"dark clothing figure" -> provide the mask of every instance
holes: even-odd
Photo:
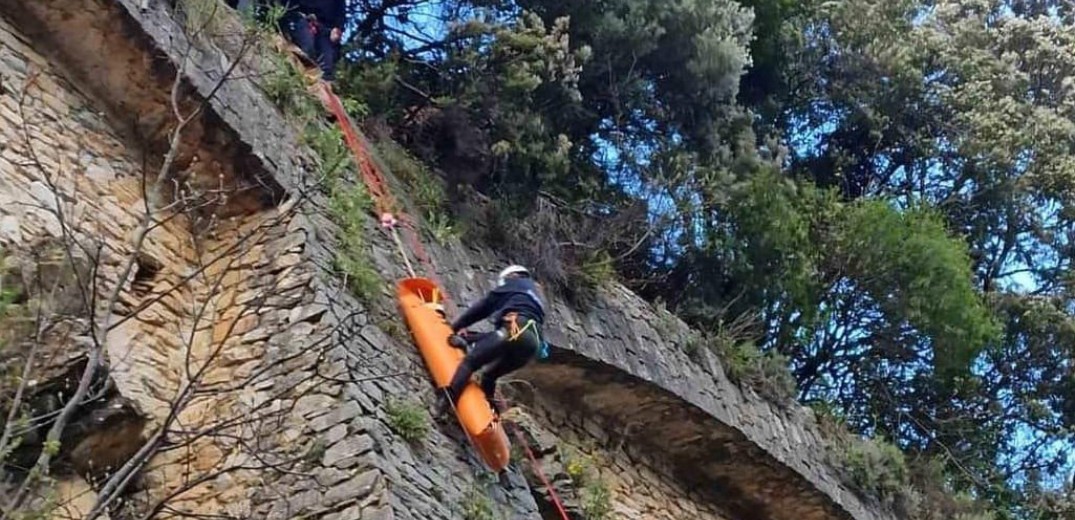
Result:
[[[345,4],[344,0],[275,0],[275,2],[286,7],[287,11],[280,21],[281,28],[292,42],[297,46],[310,58],[319,64],[324,81],[333,82],[335,79],[335,68],[339,55],[339,47],[346,19]]]
[[[501,285],[492,290],[481,300],[475,303],[453,322],[451,326],[454,333],[462,330],[487,317],[494,326],[498,326],[506,312],[516,312],[540,323],[544,321],[544,305],[538,294],[536,285],[530,278],[509,278]]]
[[[502,328],[495,331],[481,334],[473,342],[470,350],[458,368],[449,386],[450,395],[453,402],[457,401],[474,372],[484,367],[480,386],[495,411],[501,411],[494,398],[498,379],[503,376],[522,368],[534,357],[540,345],[539,334],[532,321],[518,317],[519,334],[513,338],[509,329]]]
[[[273,0],[278,4],[283,5],[287,8],[289,12],[296,11],[306,15],[314,15],[320,24],[324,26],[327,32],[332,29],[338,29],[342,31],[346,21],[345,0]]]
[[[545,317],[544,306],[533,280],[523,277],[504,279],[503,283],[466,311],[451,325],[454,336],[469,326],[489,316],[495,331],[478,335],[470,340],[471,348],[459,366],[448,388],[450,397],[453,403],[457,401],[473,373],[486,366],[481,381],[481,387],[494,410],[500,413],[500,408],[494,401],[497,379],[523,367],[534,357],[541,345],[541,327]]]
[[[322,78],[326,81],[331,82],[335,80],[335,70],[337,47],[332,41],[328,32],[310,23],[302,14],[290,10],[279,22],[290,40],[304,52],[309,57],[317,62],[322,72]]]

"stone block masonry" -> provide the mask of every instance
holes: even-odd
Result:
[[[41,156],[45,171],[25,167],[28,152],[6,145],[0,177],[8,203],[2,211],[7,247],[16,251],[61,230],[52,213],[32,209],[50,202],[43,178],[54,172],[63,209],[85,217],[79,232],[113,253],[105,258],[101,283],[121,286],[122,315],[108,337],[108,370],[119,391],[133,400],[149,420],[141,444],[162,431],[164,440],[148,463],[137,491],[124,497],[134,510],[250,518],[459,518],[467,493],[481,487],[510,518],[537,518],[536,505],[520,476],[514,489],[487,492],[475,478],[474,461],[460,458],[462,440],[436,431],[419,447],[408,445],[389,429],[385,400],[416,395],[429,388],[414,350],[387,337],[366,310],[327,272],[332,256],[324,245],[309,247],[316,235],[337,233],[312,207],[325,205],[296,195],[281,204],[274,184],[268,197],[238,194],[207,211],[181,216],[151,233],[131,280],[118,281],[119,267],[131,252],[132,237],[147,202],[141,195],[146,156],[166,151],[169,74],[143,40],[101,31],[133,23],[120,3],[84,2],[2,2],[5,87],[20,87],[34,71],[42,71],[29,91],[48,102],[35,102],[32,125],[6,116],[0,130],[15,136],[27,125],[32,139],[47,143]],[[250,82],[224,83],[261,102],[253,111],[225,111],[225,118],[265,111],[257,126],[282,132],[257,150],[271,150],[270,156],[236,153],[251,146],[209,114],[191,126],[176,163],[183,172],[219,180],[232,194],[264,181],[262,164],[275,158],[301,174],[308,166],[309,153],[298,149],[286,123]],[[63,508],[84,514],[95,502],[86,498],[87,485],[74,476],[63,475],[64,488],[83,490]],[[164,45],[170,50],[183,35],[167,16],[160,20],[171,25]],[[12,97],[4,97],[3,115],[19,114]],[[77,45],[58,36],[77,33],[85,37]],[[113,173],[103,176],[96,161],[107,161]],[[182,98],[180,102],[188,111],[198,99]],[[71,169],[48,169],[67,161]]]
[[[94,104],[54,70],[49,62],[31,48],[29,40],[0,18],[0,72],[6,90],[0,100],[0,247],[16,260],[30,257],[31,250],[50,243],[62,248],[64,234],[73,233],[72,240],[89,247],[102,246],[99,268],[102,294],[114,287],[124,263],[134,252],[129,239],[143,215],[140,166],[128,147],[111,129]],[[163,401],[154,395],[177,381],[166,360],[168,352],[177,350],[181,340],[175,329],[160,326],[178,321],[175,309],[182,308],[183,291],[177,291],[149,304],[119,332],[112,342],[113,371],[120,376],[139,366],[137,373],[130,373],[132,384],[120,390],[137,401],[148,415],[159,416]],[[169,222],[148,235],[133,276],[144,278],[142,285],[150,289],[177,283],[194,253],[182,239],[184,223],[182,218]],[[121,293],[116,312],[127,314],[144,301],[144,295],[130,289]],[[148,349],[130,349],[134,343],[148,345]]]
[[[720,506],[686,487],[683,482],[669,475],[655,460],[655,455],[627,449],[629,441],[616,430],[606,430],[587,415],[552,402],[540,399],[525,401],[527,412],[513,411],[514,419],[525,431],[527,442],[533,451],[540,454],[545,473],[552,478],[559,496],[564,497],[569,510],[583,515],[602,503],[602,497],[607,491],[607,505],[612,518],[632,519],[675,520],[686,518],[702,520],[730,520]],[[531,474],[529,479],[536,493],[543,494],[544,490],[538,478]]]
[[[287,232],[289,220],[279,208],[253,213],[243,210],[212,225],[192,220],[193,213],[180,213],[149,232],[143,246],[135,251],[134,238],[148,206],[161,203],[143,198],[143,179],[151,183],[155,175],[139,160],[139,147],[120,135],[99,105],[34,48],[35,42],[4,19],[0,19],[0,75],[4,80],[4,95],[0,97],[0,216],[2,249],[16,261],[29,259],[42,243],[75,251],[99,251],[94,281],[103,296],[120,284],[116,305],[99,307],[96,322],[106,321],[104,314],[114,314],[104,345],[108,374],[120,393],[134,403],[147,420],[144,439],[126,439],[137,447],[156,431],[166,431],[168,445],[161,449],[144,475],[147,494],[137,499],[149,507],[167,498],[169,508],[190,513],[249,513],[257,503],[248,492],[265,477],[264,463],[247,461],[260,455],[287,456],[278,439],[262,439],[265,449],[252,449],[237,442],[249,430],[282,419],[288,396],[233,387],[236,382],[260,383],[283,368],[302,359],[294,354],[283,354],[285,364],[275,368],[263,362],[273,337],[311,324],[289,322],[292,308],[302,300],[313,270],[299,270],[279,246],[293,243],[304,231]],[[128,261],[135,263],[129,279],[119,279]],[[76,476],[61,475],[70,486],[79,488]],[[201,476],[220,473],[221,478],[199,483]],[[86,513],[85,495],[77,495],[81,513]],[[205,236],[196,236],[200,224],[209,230]],[[188,171],[198,167],[196,158],[185,165]],[[77,343],[55,347],[77,351]],[[202,170],[201,174],[218,176],[219,172]]]

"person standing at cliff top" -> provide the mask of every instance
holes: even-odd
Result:
[[[469,350],[456,371],[448,387],[438,394],[436,415],[445,415],[448,410],[448,397],[455,404],[475,370],[486,367],[481,379],[481,387],[492,408],[499,414],[503,411],[495,400],[496,383],[499,378],[524,367],[536,355],[545,356],[541,330],[545,317],[544,303],[528,270],[522,266],[514,265],[506,268],[499,273],[497,286],[484,297],[469,308],[451,324],[452,334],[448,339],[453,347]],[[494,331],[473,335],[466,334],[465,328],[487,317],[494,327]]]
[[[325,81],[331,83],[335,81],[335,69],[346,19],[345,0],[271,0],[271,3],[285,6],[286,12],[280,21],[281,28],[291,41],[296,45],[310,58],[319,64]]]

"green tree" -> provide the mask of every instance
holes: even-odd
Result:
[[[1070,3],[985,0],[948,0],[933,2],[855,0],[821,5],[805,27],[808,38],[792,63],[811,83],[786,105],[792,171],[823,186],[836,187],[846,199],[886,197],[910,207],[928,202],[937,208],[946,227],[959,234],[966,243],[975,284],[999,319],[1002,330],[997,340],[960,351],[974,355],[974,372],[946,390],[952,398],[948,402],[924,398],[922,385],[900,385],[892,398],[907,410],[907,424],[894,437],[903,444],[936,453],[956,452],[948,467],[954,479],[1019,511],[1027,503],[1015,482],[1032,482],[1061,470],[1070,444],[1070,392],[1066,387],[1075,345],[1063,331],[1072,303],[1069,280],[1072,222],[1075,85],[1075,42]],[[948,335],[950,344],[969,342],[976,334],[962,338],[945,332],[954,323],[967,322],[957,314],[939,313],[929,341]],[[938,301],[950,298],[952,292],[938,288],[924,294]],[[879,404],[870,398],[857,401],[872,415]],[[872,293],[900,279],[882,280]],[[936,342],[928,350],[935,358],[942,344]],[[862,245],[882,251],[875,242]],[[918,441],[929,436],[932,446]],[[895,292],[895,302],[906,300]]]
[[[594,54],[591,63],[582,72],[579,82],[584,104],[569,123],[578,138],[596,133],[608,136],[614,132],[640,136],[676,134],[704,151],[717,149],[722,126],[727,120],[726,109],[734,105],[740,78],[751,62],[747,47],[751,37],[752,12],[735,2],[726,0],[710,1],[606,0],[591,2],[576,2],[557,0],[521,0],[518,4],[540,14],[546,19],[568,15],[572,21],[572,39],[575,44],[589,46]]]

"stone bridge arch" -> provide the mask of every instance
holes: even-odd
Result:
[[[589,310],[583,313],[553,295],[545,335],[553,350],[549,359],[531,364],[519,373],[535,390],[518,394],[529,403],[554,408],[572,407],[575,416],[588,416],[604,425],[604,430],[622,432],[627,443],[657,461],[663,470],[737,517],[745,519],[814,520],[826,519],[887,520],[896,518],[877,503],[848,489],[826,459],[826,449],[808,410],[795,404],[779,406],[729,380],[714,353],[704,349],[689,357],[682,346],[688,341],[689,327],[669,313],[659,314],[652,306],[616,282],[602,290]],[[484,251],[466,248],[437,249],[435,255],[443,280],[458,305],[479,297],[503,261]]]

